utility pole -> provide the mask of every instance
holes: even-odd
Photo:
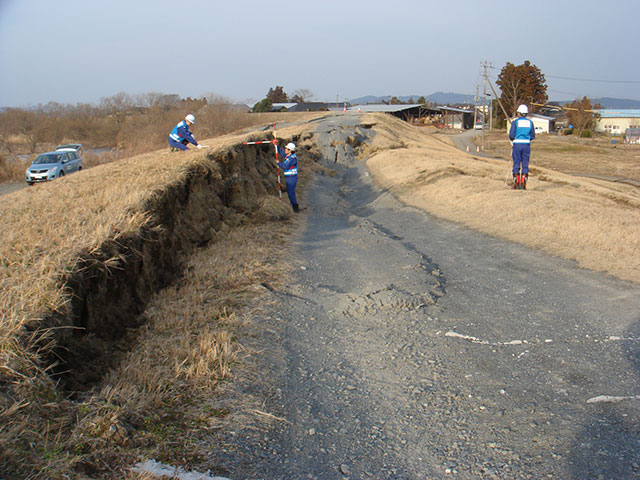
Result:
[[[476,85],[476,94],[474,98],[474,118],[473,129],[475,129],[475,127],[477,120],[478,103],[479,89],[479,85]]]
[[[493,100],[490,101],[489,114],[489,131],[492,131],[493,125]],[[491,94],[488,95],[491,96]]]
[[[484,69],[483,76],[484,78],[483,83],[483,90],[482,113],[482,131],[481,150],[485,151],[484,150],[485,138],[485,134],[486,112],[487,110],[486,105],[486,101],[487,91],[486,93],[488,79],[488,75],[487,71],[491,64],[487,61],[483,61],[483,68]]]

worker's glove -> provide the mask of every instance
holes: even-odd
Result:
[[[203,148],[203,145],[199,144],[197,146],[198,150],[199,149]]]

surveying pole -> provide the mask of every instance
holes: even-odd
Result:
[[[274,145],[275,152],[276,168],[278,191],[280,200],[282,200],[282,188],[281,183],[279,161],[277,140],[276,129],[276,125],[274,122],[273,127],[273,135],[274,139],[267,141],[257,141],[243,142],[242,145],[270,144]]]

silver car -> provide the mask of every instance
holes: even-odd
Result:
[[[77,171],[82,170],[82,160],[79,151],[83,146],[80,144],[65,144],[57,147],[55,151],[48,152],[40,154],[26,171],[25,176],[26,183],[31,186],[34,183],[49,181]]]

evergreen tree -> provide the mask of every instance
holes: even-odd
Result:
[[[528,104],[531,112],[535,110],[531,104],[536,103],[543,104],[547,102],[547,87],[545,77],[537,66],[533,65],[527,60],[521,65],[517,66],[509,62],[503,67],[496,82],[501,90],[501,100],[507,112],[513,116],[515,116],[517,108],[520,104]]]

